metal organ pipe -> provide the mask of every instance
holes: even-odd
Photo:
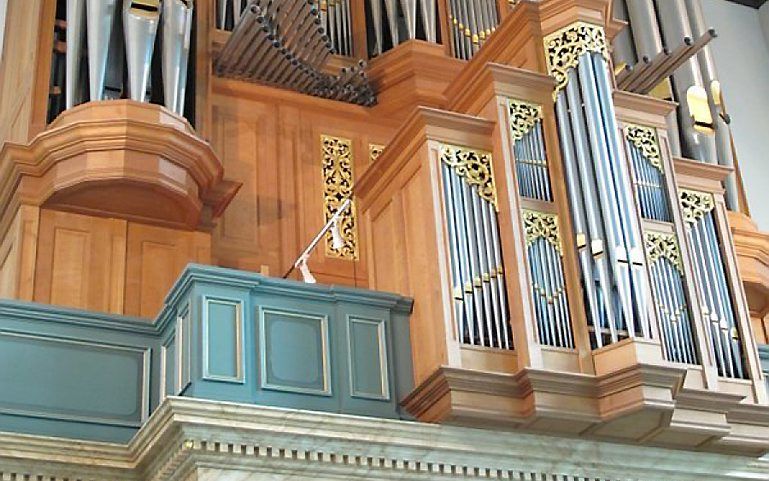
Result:
[[[147,101],[148,85],[163,85],[166,106],[177,114],[183,113],[192,24],[192,0],[85,0],[67,0],[66,18],[68,23],[67,36],[65,106],[70,109],[82,101],[81,61],[82,39],[87,33],[87,64],[89,80],[89,100],[94,101],[120,97],[124,89],[132,100]],[[151,79],[151,66],[158,29],[162,28],[161,55],[162,78]],[[124,86],[123,71],[123,58],[128,68]],[[118,5],[122,5],[120,12],[115,12]]]
[[[652,0],[625,0],[635,48],[639,59],[645,57],[651,59],[663,51],[663,45],[654,5]],[[681,156],[681,147],[678,120],[674,111],[666,119],[668,126],[670,145],[673,155]],[[683,36],[677,40],[684,41]]]
[[[116,0],[86,0],[88,57],[90,100],[103,100],[108,55],[116,4]]]
[[[605,35],[601,27],[578,22],[545,38],[549,71],[556,77],[556,107],[559,119],[559,127],[565,148],[564,161],[575,226],[583,280],[587,292],[594,290],[593,295],[587,294],[598,348],[604,343],[604,328],[608,327],[609,342],[615,342],[621,337],[652,337],[649,315],[649,283],[646,270],[640,222],[634,202],[629,173],[624,156],[612,99],[612,83],[609,76]]]
[[[687,154],[697,160],[713,163],[717,161],[715,138],[713,130],[713,121],[708,104],[707,95],[696,58],[691,58],[673,73],[673,81],[679,106],[679,121],[681,132],[681,140]],[[656,2],[659,22],[666,40],[681,39],[692,36],[691,30],[684,0],[660,0]]]
[[[706,45],[698,54],[699,65],[705,82],[712,117],[714,122],[716,141],[716,150],[719,164],[734,168],[733,153],[731,147],[731,137],[724,107],[716,68],[710,48]],[[709,31],[706,26],[702,9],[701,0],[686,0],[686,7],[694,34],[699,37]],[[735,173],[730,173],[725,182],[725,197],[728,207],[732,210],[738,209],[738,191]]]
[[[160,6],[157,0],[132,1],[126,0],[123,9],[123,22],[127,65],[128,69],[128,88],[131,99],[142,102],[145,100],[150,70],[150,66],[160,15]]]
[[[614,39],[612,56],[615,65],[619,66],[623,64],[627,66],[632,66],[636,64],[637,60],[635,49],[633,43],[633,37],[631,34],[630,27],[620,31]],[[624,21],[629,21],[625,0],[614,0],[614,16],[618,19]]]
[[[66,32],[67,52],[65,61],[66,65],[65,106],[68,110],[81,102],[80,95],[81,90],[80,77],[80,73],[82,42],[84,30],[85,12],[85,0],[67,0],[67,28]]]
[[[167,108],[179,114],[183,114],[185,95],[193,13],[193,5],[192,0],[163,0],[163,30],[162,63],[164,94],[164,101]]]

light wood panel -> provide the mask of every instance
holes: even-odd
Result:
[[[210,263],[210,237],[206,234],[195,232],[184,232],[166,228],[130,223],[127,230],[125,305],[125,314],[149,318],[154,318],[162,306],[166,295],[186,265],[191,262],[200,263]]]
[[[34,301],[114,313],[123,313],[123,281],[125,274],[126,221],[100,218],[43,209],[41,215],[38,245],[42,247],[38,254],[35,273]]]

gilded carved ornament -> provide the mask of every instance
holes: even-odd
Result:
[[[663,168],[658,140],[655,130],[653,128],[637,125],[628,125],[625,129],[625,133],[626,139],[636,147],[647,161],[661,172],[663,172]]]
[[[685,223],[690,225],[696,223],[715,208],[715,203],[713,194],[690,190],[680,190],[680,203]]]
[[[372,163],[380,157],[384,150],[385,145],[375,144],[369,144],[369,159]]]
[[[533,244],[537,239],[541,238],[553,245],[556,250],[560,253],[562,252],[560,235],[557,215],[531,210],[523,209],[522,212],[527,246]]]
[[[583,22],[576,22],[545,37],[544,42],[548,72],[556,81],[554,96],[564,89],[568,82],[568,70],[578,67],[581,55],[590,52],[600,53],[608,62],[609,58],[607,40],[603,27]]]
[[[348,139],[334,137],[326,135],[321,135],[322,172],[324,193],[324,202],[323,206],[325,222],[329,221],[347,198],[352,198],[353,192],[353,160],[351,147],[352,141]],[[342,215],[338,225],[344,244],[341,249],[334,249],[332,245],[332,235],[330,231],[326,235],[326,245],[325,250],[326,256],[354,260],[358,260],[358,239],[355,203],[353,202],[348,211]]]
[[[450,167],[471,186],[477,187],[478,195],[495,206],[497,206],[497,194],[493,174],[491,153],[459,146],[443,145],[440,154],[440,159]]]
[[[683,274],[683,264],[677,240],[674,234],[655,232],[645,232],[645,238],[648,258],[650,265],[662,258],[667,259],[679,272]]]
[[[514,142],[522,139],[542,118],[542,107],[540,106],[517,100],[509,100],[509,106],[510,126],[513,139]]]

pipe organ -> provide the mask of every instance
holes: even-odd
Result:
[[[142,102],[150,100],[164,105],[175,113],[184,114],[193,18],[193,0],[67,0],[57,13],[66,26],[66,52],[64,66],[59,61],[52,64],[52,80],[64,83],[64,103],[52,103],[49,118],[55,117],[61,110],[68,109],[86,101],[126,98]],[[154,51],[157,44],[159,52]],[[157,63],[159,68],[153,67]]]
[[[715,35],[714,31],[707,29],[699,0],[615,0],[615,9],[621,12],[630,26],[626,33],[615,40],[614,59],[619,64],[634,65],[634,69],[623,69],[617,76],[618,87],[630,91],[639,91],[679,102],[677,118],[671,117],[668,121],[673,153],[703,162],[733,167],[734,163],[729,126],[729,117],[725,110],[723,99],[712,54],[707,44]],[[739,210],[736,175],[731,175],[725,181],[727,206],[732,210]],[[644,84],[634,83],[633,79],[649,78]],[[633,40],[628,42],[628,32]]]
[[[549,70],[557,78],[556,103],[566,174],[584,287],[586,291],[596,347],[617,342],[620,338],[640,336],[649,338],[652,334],[648,314],[648,283],[638,216],[633,203],[627,166],[622,156],[613,104],[611,100],[611,82],[608,76],[607,46],[602,32],[587,24],[579,24],[545,38]]]
[[[532,302],[535,308],[538,338],[541,344],[558,347],[574,348],[574,341],[562,257],[562,243],[558,215],[554,211],[552,187],[545,148],[541,106],[514,100],[508,100],[508,115],[516,169],[517,188],[523,207],[521,212],[524,226]]]
[[[420,421],[506,427],[632,443],[743,454],[763,453],[769,433],[769,398],[751,328],[726,211],[737,207],[729,123],[708,43],[718,38],[705,26],[697,0],[215,0],[200,3],[189,0],[60,0],[49,26],[33,103],[25,103],[9,126],[0,125],[0,139],[11,140],[0,156],[0,252],[16,264],[0,268],[0,293],[13,292],[21,299],[151,318],[164,306],[164,294],[186,262],[214,263],[223,267],[396,293],[414,300],[408,328],[396,335],[411,346],[406,399],[396,399],[366,373],[407,369],[382,354],[358,371],[340,359],[340,347],[356,335],[367,351],[387,348],[388,323],[378,323],[396,297],[384,294],[329,335],[328,310],[297,317],[288,298],[280,321],[316,340],[318,371],[306,382],[289,384],[266,358],[257,362],[281,387],[322,403],[350,387],[353,409],[368,397],[400,406]],[[248,324],[231,332],[236,344],[262,327]],[[335,302],[346,303],[356,296],[341,287]],[[4,60],[0,86],[15,78]],[[218,320],[208,319],[206,334],[217,334]]]
[[[510,327],[498,222],[496,190],[491,165],[491,154],[456,146],[444,145],[441,150],[441,167],[445,213],[450,246],[452,287],[458,336],[465,344],[502,349],[513,349]]]

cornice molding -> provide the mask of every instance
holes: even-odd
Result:
[[[484,430],[229,403],[170,397],[153,415],[147,424],[127,446],[0,433],[0,462],[3,474],[48,475],[58,479],[117,479],[157,481],[180,479],[198,469],[217,468],[242,475],[258,472],[279,480],[312,473],[313,479],[348,479],[361,476],[374,480],[423,475],[435,479],[455,479],[458,474],[465,479],[521,479],[525,476],[545,477],[568,476],[596,479],[734,480],[739,479],[763,479],[769,476],[769,461],[747,457],[682,451],[524,433]]]
[[[86,103],[65,112],[27,145],[7,143],[0,152],[0,204],[5,207],[3,215],[13,214],[19,204],[42,206],[53,205],[90,214],[108,215],[192,229],[219,216],[239,189],[240,183],[224,179],[223,167],[208,143],[200,139],[186,121],[159,106],[125,100]],[[158,202],[172,202],[180,212],[161,214],[157,206],[123,205],[137,189]],[[99,200],[108,192],[117,205],[106,205]],[[121,201],[119,193],[124,191],[126,196]],[[176,216],[165,218],[165,214]]]

